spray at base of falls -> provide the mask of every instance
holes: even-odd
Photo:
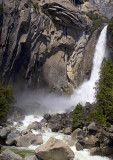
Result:
[[[84,105],[85,105],[86,102],[90,102],[91,103],[95,101],[94,94],[95,96],[95,91],[94,86],[95,88],[95,82],[99,80],[99,74],[101,65],[103,58],[107,56],[106,53],[106,38],[107,26],[105,26],[103,30],[102,30],[97,43],[96,46],[94,54],[93,63],[93,65],[90,79],[89,80],[85,80],[82,85],[77,88],[71,97],[70,104],[71,102],[74,106],[79,103],[80,103]]]

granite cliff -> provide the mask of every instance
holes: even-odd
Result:
[[[79,85],[85,78],[89,78],[91,70],[93,53],[98,36],[100,32],[99,29],[92,33],[89,31],[92,26],[92,21],[87,15],[88,13],[99,14],[98,10],[96,6],[89,2],[81,1],[57,0],[48,0],[44,1],[40,0],[0,0],[0,80],[5,84],[13,84],[14,89],[17,87],[21,89],[45,87],[50,88],[51,91],[65,92],[67,94],[71,93],[77,85]],[[79,4],[78,6],[77,1]]]

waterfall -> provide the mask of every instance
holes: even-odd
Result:
[[[94,98],[95,92],[95,88],[94,90],[95,84],[95,82],[98,81],[99,77],[99,74],[102,61],[105,56],[106,58],[106,40],[107,26],[105,26],[101,32],[98,40],[96,46],[94,54],[92,70],[90,79],[89,80],[85,80],[82,84],[82,85],[77,88],[71,97],[71,104],[75,106],[76,105],[79,103],[83,104],[84,106],[86,102],[90,102],[91,103],[95,101],[95,96]]]

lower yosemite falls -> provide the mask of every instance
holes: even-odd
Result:
[[[71,100],[73,104],[75,104],[82,103],[84,106],[86,102],[94,103],[93,102],[95,101],[94,97],[95,93],[95,89],[94,89],[96,81],[100,80],[99,79],[99,74],[102,61],[104,57],[108,57],[107,52],[106,46],[107,26],[105,26],[101,33],[99,38],[95,49],[93,61],[93,65],[90,79],[89,80],[85,80],[81,86],[77,88],[72,96],[71,95]]]
[[[0,160],[113,160],[113,17],[113,0],[53,0],[0,0]]]

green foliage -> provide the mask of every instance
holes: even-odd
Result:
[[[95,98],[96,96],[96,102],[93,107],[92,111],[89,116],[89,120],[91,121],[95,121],[97,124],[101,124],[102,126],[106,126],[111,125],[109,124],[113,122],[113,64],[111,60],[111,59],[106,60],[105,57],[104,59],[101,66],[100,74],[100,78],[98,82],[96,84],[96,88],[95,86],[96,93]]]
[[[42,12],[48,16],[49,16],[49,13],[47,9],[46,11],[46,9],[42,7],[41,10]]]
[[[21,149],[14,148],[10,148],[10,150],[16,154],[20,155],[23,159],[24,158],[29,155],[34,155],[34,151],[33,150]],[[5,150],[6,149],[8,149],[6,147],[2,147],[0,151],[1,152]]]
[[[16,102],[14,98],[13,91],[11,87],[10,86],[6,87],[4,87],[0,82],[0,119],[6,118],[4,117],[6,116],[10,106],[10,104],[12,104]]]
[[[14,153],[19,155],[23,158],[24,158],[29,155],[33,155],[34,153],[34,151],[33,150],[21,149],[12,149],[10,150],[14,152]]]
[[[72,130],[75,130],[77,128],[82,128],[83,127],[84,117],[83,108],[81,104],[78,104],[75,108],[73,112],[72,126]]]
[[[110,30],[113,35],[113,18],[112,18],[109,23]]]
[[[3,4],[0,4],[0,17],[3,13],[3,8],[4,10]]]
[[[62,90],[64,94],[69,95],[71,95],[73,92],[72,86],[68,85],[66,86],[62,86],[61,89]]]
[[[101,17],[98,13],[92,14],[94,13],[87,13],[87,15],[93,22],[92,23],[92,27],[90,31],[91,31],[92,34],[97,28],[98,30],[98,26],[99,27],[104,23],[108,23],[108,19],[106,17],[102,16]]]
[[[39,12],[39,8],[38,3],[33,2],[33,0],[30,0],[35,10],[35,12]]]
[[[0,4],[0,9],[3,9],[3,4]]]

